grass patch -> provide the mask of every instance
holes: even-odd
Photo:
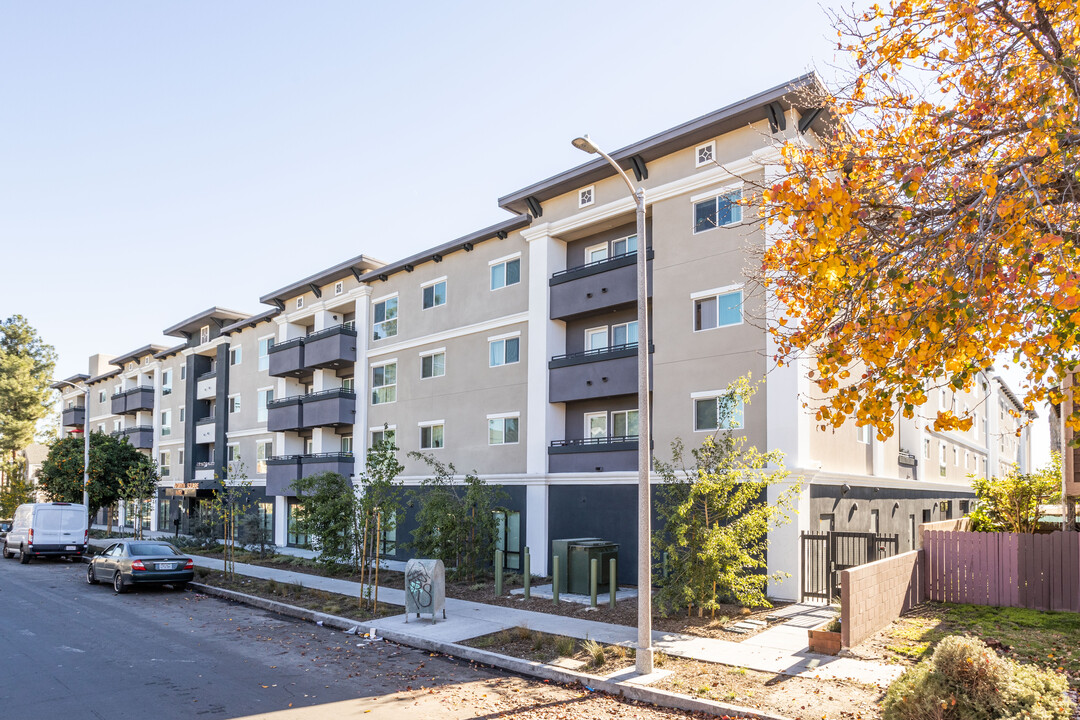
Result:
[[[557,654],[561,657],[570,657],[574,655],[576,651],[576,641],[574,638],[566,636],[559,636],[555,638],[555,647]]]

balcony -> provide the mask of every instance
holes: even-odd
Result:
[[[194,463],[194,479],[197,481],[215,480],[215,473],[216,467],[214,461],[204,461]]]
[[[300,377],[306,374],[304,363],[304,340],[300,338],[273,344],[269,349],[269,375],[275,377]]]
[[[351,425],[355,422],[356,393],[340,387],[328,390],[308,394],[302,397],[302,411],[301,416],[303,427],[308,428],[327,426]]]
[[[116,415],[123,415],[126,411],[126,392],[122,391],[111,396],[111,414]]]
[[[267,495],[284,496],[295,496],[295,490],[290,486],[299,478],[324,472],[336,472],[347,478],[353,474],[354,459],[352,454],[339,452],[302,455],[291,455],[275,456],[267,459],[266,490]]]
[[[195,442],[198,444],[211,444],[215,442],[216,428],[216,420],[214,414],[205,418],[200,419],[195,422]]]
[[[303,347],[303,366],[308,369],[317,369],[338,368],[356,363],[357,332],[352,326],[341,324],[311,334],[304,338]]]
[[[550,319],[566,320],[636,303],[637,295],[636,272],[637,252],[617,256],[558,272],[549,279],[550,305]],[[649,296],[652,296],[651,263],[649,261],[647,273],[649,280]],[[651,262],[654,255],[650,249],[645,257]]]
[[[153,449],[153,426],[134,426],[136,427],[125,428],[122,432],[132,446],[138,449]]]
[[[267,405],[267,429],[274,432],[285,431],[295,431],[303,428],[302,396],[294,396],[271,401]]]
[[[549,402],[564,402],[637,393],[637,362],[638,344],[632,343],[553,357],[549,364]]]
[[[114,394],[111,399],[111,412],[116,415],[127,414],[134,414],[140,410],[150,411],[154,410],[154,388],[150,386],[141,386]]]
[[[196,379],[196,399],[201,400],[208,400],[216,398],[217,385],[216,370],[199,375]]]
[[[638,436],[612,436],[601,438],[593,438],[553,441],[548,449],[549,459],[549,473],[580,473],[626,471],[633,471],[637,469]]]
[[[73,407],[63,409],[62,414],[62,427],[83,427],[85,423],[85,407]]]

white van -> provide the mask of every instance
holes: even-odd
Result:
[[[45,503],[22,504],[16,509],[11,529],[4,540],[2,554],[5,559],[11,559],[17,551],[20,555],[20,563],[27,564],[32,557],[81,557],[86,551],[88,540],[87,513],[86,505],[55,502]]]

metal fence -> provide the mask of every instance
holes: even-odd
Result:
[[[809,531],[801,533],[801,573],[802,577],[801,600],[820,599],[830,603],[840,595],[839,573],[843,570],[897,555],[899,551],[899,536],[895,534],[885,534],[866,532]]]

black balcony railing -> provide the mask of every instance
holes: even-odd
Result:
[[[215,413],[205,417],[197,420],[195,422],[196,425],[200,425],[211,424],[216,421],[216,417]]]
[[[123,429],[123,434],[131,435],[140,432],[153,432],[153,426],[141,425],[143,426],[135,426]]]
[[[351,459],[354,457],[352,452],[330,452],[326,453],[309,453],[301,456],[302,460],[323,459]]]
[[[217,369],[201,374],[196,377],[196,382],[210,379],[216,377]]]
[[[269,457],[266,461],[268,465],[282,465],[295,463],[301,459],[302,455],[278,455]]]
[[[566,354],[552,357],[549,365],[551,369],[593,362],[636,356],[639,344],[635,342]],[[654,350],[654,346],[650,345],[649,350],[651,354]]]
[[[305,402],[339,397],[349,399],[355,399],[356,394],[353,390],[345,388],[332,388],[330,389],[311,393],[301,396]]]
[[[280,342],[276,342],[269,347],[268,352],[271,354],[282,351],[287,349],[301,346],[304,342],[304,338],[295,338],[290,340]]]
[[[553,273],[549,281],[549,286],[559,284],[583,277],[634,264],[637,262],[637,251],[618,255],[577,266]],[[646,260],[653,260],[653,252],[650,248],[646,253]]]
[[[299,404],[305,396],[303,395],[296,395],[277,399],[267,402],[267,409],[272,409]]]
[[[623,436],[610,436],[591,438],[556,440],[551,442],[550,447],[555,448],[587,448],[600,449],[606,446],[621,445],[631,443],[636,445],[639,439],[637,435],[632,436],[627,435]]]
[[[338,334],[357,336],[357,332],[353,324],[346,323],[329,327],[322,330],[310,333],[303,339],[305,343],[310,343],[316,340]]]
[[[214,469],[216,465],[214,461],[201,461],[195,463],[194,467],[198,470]]]

